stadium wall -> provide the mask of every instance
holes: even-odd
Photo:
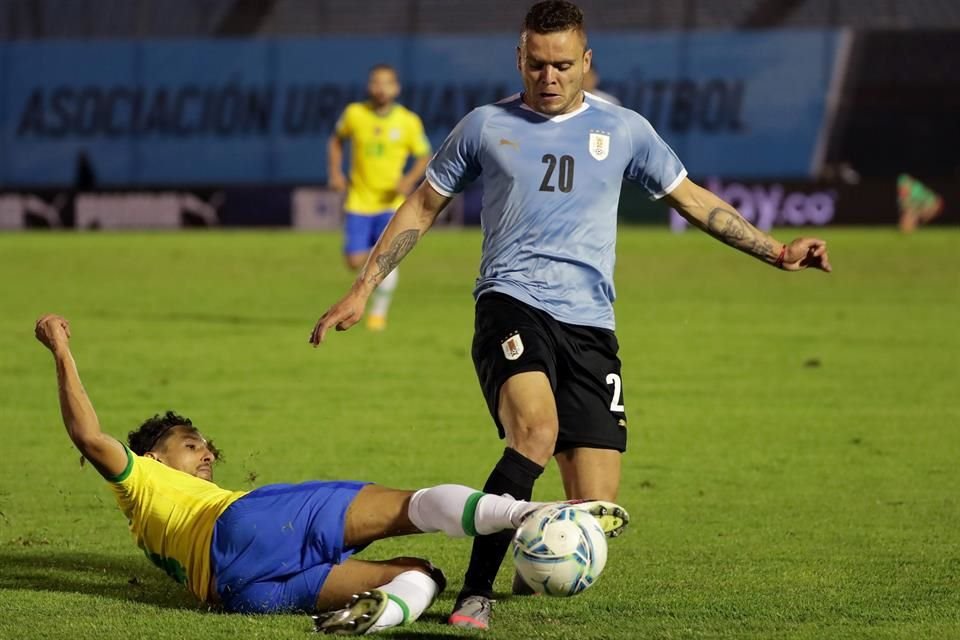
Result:
[[[89,187],[120,188],[322,184],[326,181],[325,142],[343,105],[364,96],[366,71],[375,63],[387,61],[399,67],[404,85],[403,101],[421,115],[435,146],[472,107],[504,97],[519,90],[515,63],[516,35],[337,37],[319,39],[102,41],[17,41],[0,44],[0,189]],[[799,179],[812,175],[838,52],[842,50],[843,32],[831,29],[766,32],[599,33],[590,41],[605,89],[648,117],[694,174]]]

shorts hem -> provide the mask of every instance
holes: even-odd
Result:
[[[617,451],[622,454],[626,452],[626,443],[596,442],[588,442],[558,441],[554,451],[555,455],[572,449],[581,448],[587,448],[609,450]]]

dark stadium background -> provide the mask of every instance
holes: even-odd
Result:
[[[202,0],[171,3],[164,0],[0,0],[0,228],[59,227],[282,226],[336,228],[340,203],[326,191],[325,138],[345,103],[364,97],[364,71],[372,61],[390,62],[400,69],[406,88],[401,100],[421,113],[435,146],[467,110],[518,90],[511,51],[525,4],[504,0],[461,3],[436,0]],[[603,88],[648,117],[686,163],[695,179],[717,185],[758,224],[773,225],[892,224],[897,220],[894,177],[906,171],[944,194],[948,207],[936,224],[957,224],[960,175],[960,4],[949,0],[705,0],[661,1],[589,0],[583,2]],[[665,224],[668,214],[627,185],[621,209],[623,221]],[[477,223],[479,184],[446,216],[449,224]],[[163,69],[165,81],[150,89],[150,69]],[[165,109],[150,111],[159,91]]]

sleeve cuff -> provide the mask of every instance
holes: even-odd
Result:
[[[127,479],[132,471],[134,460],[134,455],[124,443],[123,447],[127,455],[127,463],[125,469],[118,475],[106,478],[110,483],[120,483]]]
[[[687,177],[687,172],[685,168],[683,168],[675,179],[665,188],[662,191],[651,196],[651,200],[659,200],[670,193],[677,188],[682,181]]]
[[[457,195],[457,192],[452,192],[439,186],[433,178],[429,174],[425,177],[428,183],[438,194],[448,198],[451,198]]]

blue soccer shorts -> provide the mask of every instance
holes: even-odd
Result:
[[[385,212],[369,215],[356,214],[349,212],[345,212],[344,243],[344,253],[348,255],[367,252],[371,250],[394,214],[391,210]]]
[[[230,505],[215,524],[211,546],[211,564],[222,606],[229,612],[264,613],[314,610],[317,597],[332,568],[360,549],[343,544],[346,511],[366,482],[308,482],[300,484],[273,484],[256,489]]]

